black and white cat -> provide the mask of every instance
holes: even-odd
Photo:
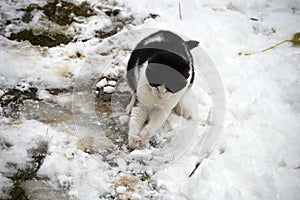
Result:
[[[194,74],[193,59],[190,50],[198,46],[199,42],[193,40],[189,41],[185,41],[177,35],[169,31],[158,31],[143,39],[136,47],[133,51],[128,62],[127,71],[127,77],[128,83],[132,91],[132,98],[126,109],[127,113],[131,113],[129,125],[128,141],[131,148],[135,149],[147,144],[149,138],[154,135],[157,130],[165,123],[173,108],[177,114],[188,119],[192,117],[190,113],[181,102],[181,99],[193,82],[194,78]]]

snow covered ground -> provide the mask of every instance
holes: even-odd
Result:
[[[62,27],[44,17],[42,10],[35,9],[30,24],[20,20],[26,11],[19,10],[31,4],[46,5],[47,0],[12,1],[6,0],[0,2],[0,96],[1,100],[0,115],[0,198],[9,199],[23,192],[32,199],[204,199],[224,199],[228,200],[243,199],[272,199],[292,200],[299,199],[300,189],[300,81],[300,47],[289,42],[266,52],[259,51],[282,41],[291,39],[295,33],[300,32],[300,2],[296,0],[255,0],[246,2],[241,0],[203,1],[190,0],[180,1],[167,0],[158,2],[121,0],[113,1],[87,0],[96,15],[78,18],[70,25]],[[168,29],[200,42],[200,48],[193,51],[197,73],[192,105],[196,105],[196,121],[190,122],[173,115],[149,148],[129,152],[126,143],[126,126],[128,119],[121,106],[128,97],[126,85],[122,79],[130,52],[143,36],[157,29]],[[209,65],[216,68],[223,82],[226,105],[222,135],[210,156],[204,159],[193,175],[189,177],[199,159],[203,156],[200,152],[205,134],[213,124],[207,120],[212,104],[213,93],[207,89],[205,73],[201,64],[203,60]],[[70,43],[49,48],[34,46],[27,41],[19,42],[7,39],[12,32],[17,32],[26,28],[66,33],[77,39]],[[114,92],[110,101],[103,102],[96,96],[109,97],[95,89],[95,85],[106,87],[105,91]],[[121,24],[114,35],[107,37],[97,37],[98,32],[113,29],[116,22]],[[104,12],[108,10],[119,9],[114,17]],[[190,134],[186,143],[177,143],[184,137],[183,133]],[[79,6],[83,0],[69,1]],[[101,77],[107,78],[106,82],[98,82]],[[178,145],[178,149],[172,149],[173,145]]]

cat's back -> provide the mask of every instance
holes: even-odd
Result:
[[[169,31],[162,30],[152,34],[145,38],[140,42],[138,44],[135,49],[136,50],[140,50],[147,54],[147,53],[151,52],[150,55],[153,51],[153,53],[162,52],[170,52],[179,56],[180,56],[186,60],[189,60],[190,58],[189,50],[185,44],[185,42],[182,38],[175,34]]]

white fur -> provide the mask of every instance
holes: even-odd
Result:
[[[182,97],[185,93],[188,88],[188,83],[185,88],[174,94],[169,92],[165,93],[166,91],[164,87],[160,87],[158,92],[155,88],[149,86],[145,73],[146,65],[144,65],[140,71],[140,77],[138,83],[137,91],[136,95],[139,101],[136,107],[132,107],[131,116],[129,124],[129,131],[128,136],[129,146],[134,149],[146,144],[149,138],[154,135],[157,130],[162,127],[165,122],[173,109],[176,105],[176,113],[190,120],[191,115],[187,112],[181,104],[180,101]],[[136,98],[134,93],[131,103],[131,108],[133,104],[132,102]]]

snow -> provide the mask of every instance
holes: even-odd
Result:
[[[59,26],[45,19],[41,22],[42,11],[34,11],[33,20],[29,23],[12,24],[2,27],[7,19],[22,18],[23,12],[18,10],[34,3],[45,5],[46,1],[29,0],[16,2],[4,1],[0,3],[1,16],[0,23],[0,97],[2,102],[7,88],[14,88],[22,92],[28,91],[30,86],[38,89],[37,95],[40,102],[24,101],[20,117],[16,122],[4,115],[4,109],[0,107],[0,198],[8,198],[8,192],[14,183],[8,178],[19,170],[25,170],[32,158],[28,150],[36,148],[43,142],[48,143],[48,150],[43,162],[37,172],[39,179],[25,181],[23,187],[29,191],[39,191],[39,188],[46,188],[49,196],[55,199],[69,198],[74,199],[106,199],[123,195],[138,199],[217,199],[231,200],[240,199],[252,200],[259,199],[269,199],[296,200],[300,191],[300,148],[299,144],[300,118],[300,47],[287,43],[264,53],[260,51],[281,41],[291,39],[294,33],[299,32],[300,14],[300,2],[295,0],[283,1],[279,0],[243,1],[239,0],[205,1],[188,0],[180,1],[182,20],[179,19],[179,2],[168,0],[156,4],[149,0],[141,1],[117,0],[115,5],[123,11],[116,17],[126,18],[132,15],[135,20],[115,35],[105,39],[95,38],[95,31],[111,25],[114,21],[102,13],[99,8],[104,2],[87,0],[97,12],[96,16],[79,19],[80,23],[72,23],[66,32],[75,34],[76,42],[51,48],[35,46],[26,41],[18,42],[9,40],[5,37],[26,27],[59,30]],[[95,98],[92,91],[93,87],[102,88],[108,94],[118,90],[118,82],[105,77],[122,77],[131,51],[141,38],[158,29],[168,29],[180,34],[187,38],[200,41],[200,47],[192,51],[196,68],[196,79],[193,88],[193,101],[188,101],[196,114],[196,121],[187,121],[171,114],[168,124],[159,132],[157,148],[152,147],[128,152],[126,142],[117,149],[112,140],[107,138],[105,123],[99,116],[99,111],[95,109]],[[222,108],[211,110],[215,105],[213,101],[219,93],[215,78],[216,72],[222,80],[226,104],[222,135],[217,135],[213,141],[206,140],[205,135],[219,118],[210,117],[216,111],[221,113]],[[46,89],[51,88],[74,88],[70,92],[52,96]],[[116,113],[121,129],[128,121],[128,116]],[[150,176],[149,180],[141,181],[139,175],[145,172]],[[188,178],[198,161],[202,162],[193,175]],[[156,18],[147,18],[149,13],[158,14]],[[209,149],[213,150],[206,158],[203,153]],[[39,199],[44,195],[29,193]],[[120,177],[124,177],[119,185],[115,187]],[[242,53],[256,53],[247,57]],[[73,56],[79,52],[83,57]],[[77,4],[84,1],[69,1]],[[117,138],[116,142],[122,142],[122,138]],[[213,63],[217,70],[211,70]],[[136,187],[133,192],[129,187]],[[109,161],[117,165],[109,165]]]

